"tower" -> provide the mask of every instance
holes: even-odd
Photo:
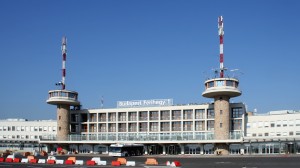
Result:
[[[224,68],[223,45],[223,38],[224,34],[223,25],[223,18],[221,15],[218,19],[218,31],[220,39],[220,66],[219,77],[211,79],[205,81],[205,90],[201,95],[207,98],[214,98],[214,111],[215,115],[214,132],[216,142],[215,147],[215,153],[219,154],[219,153],[227,155],[229,151],[229,146],[226,140],[230,139],[230,120],[231,116],[230,103],[230,98],[240,96],[242,92],[238,88],[239,80],[235,78],[231,77],[224,77],[224,72],[227,68]]]
[[[78,100],[78,93],[74,91],[69,91],[64,88],[66,88],[65,81],[66,71],[65,67],[67,51],[66,47],[67,43],[67,41],[66,37],[62,37],[62,59],[63,57],[62,66],[62,79],[63,80],[58,83],[55,84],[62,87],[61,88],[60,90],[51,90],[47,93],[49,94],[47,101],[46,101],[48,104],[57,105],[57,141],[64,141],[68,140],[68,137],[70,133],[70,107],[73,106],[75,107],[80,106],[80,102]]]

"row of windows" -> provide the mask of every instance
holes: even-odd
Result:
[[[37,139],[40,137],[37,135],[0,135],[0,139]]]
[[[262,121],[250,123],[247,123],[247,128],[267,128],[272,127],[270,128],[277,127],[289,127],[300,126],[300,120],[280,120],[276,121],[268,121],[262,122]]]
[[[88,124],[82,124],[81,127],[81,131],[84,132],[116,132],[118,128],[118,132],[144,132],[148,131],[152,132],[163,131],[201,131],[210,130],[208,131],[214,130],[215,125],[215,121],[213,120],[209,120],[207,121],[197,121],[193,122],[191,121],[187,121],[179,122],[181,121],[165,122],[154,122],[146,123],[148,122],[130,123],[117,123],[119,124],[114,123],[92,124],[89,125],[89,131],[87,125]],[[243,120],[240,119],[236,120],[232,120],[231,123],[231,129],[234,130],[241,130],[242,128],[242,121]],[[71,125],[71,132],[79,132],[79,126],[77,125]]]
[[[23,131],[30,132],[28,131],[33,132],[56,132],[56,126],[0,126],[0,131]]]
[[[194,109],[196,110],[190,109],[186,109],[188,110],[170,110],[154,111],[150,111],[128,112],[118,112],[99,113],[98,116],[98,121],[100,122],[113,121],[138,121],[159,120],[178,120],[185,119],[183,120],[192,119],[214,119],[215,115],[215,113],[214,109]],[[92,113],[88,114],[72,114],[71,117],[71,122],[97,122],[97,113]],[[232,108],[232,110],[231,114],[232,118],[240,118],[243,116],[244,112],[243,108]],[[220,111],[220,114],[222,114],[222,111]]]
[[[294,131],[289,131],[291,132],[273,132],[257,133],[247,133],[247,137],[269,137],[284,136],[294,136],[294,135],[298,136],[300,135],[300,131],[296,131],[294,134]]]

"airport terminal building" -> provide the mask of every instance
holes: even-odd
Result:
[[[239,81],[235,76],[225,75],[226,68],[224,68],[223,61],[223,17],[221,16],[218,23],[220,42],[220,68],[215,73],[214,77],[207,79],[204,83],[203,97],[209,98],[214,102],[203,104],[187,104],[183,105],[173,104],[173,99],[163,99],[119,101],[116,108],[81,109],[81,103],[78,98],[78,92],[65,89],[65,75],[66,47],[67,41],[65,36],[62,40],[62,56],[63,60],[62,75],[62,80],[56,84],[63,87],[60,89],[50,90],[46,102],[57,107],[57,120],[54,126],[43,125],[39,126],[32,125],[10,126],[0,125],[0,139],[4,144],[8,144],[12,141],[19,141],[20,136],[10,136],[8,130],[18,130],[31,131],[31,129],[40,131],[41,135],[36,134],[25,136],[24,141],[36,143],[38,137],[38,144],[44,148],[47,152],[56,151],[58,147],[67,152],[90,153],[108,153],[110,144],[144,144],[144,154],[155,154],[176,155],[180,154],[199,155],[218,155],[241,154],[251,155],[258,154],[296,154],[300,153],[300,112],[289,110],[275,111],[262,115],[258,115],[247,111],[243,103],[234,103],[229,99],[240,96],[242,92],[239,88]]]

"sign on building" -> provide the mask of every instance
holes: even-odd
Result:
[[[173,99],[152,99],[150,100],[139,100],[123,101],[118,101],[117,104],[117,108],[124,108],[141,107],[151,107],[168,106],[172,106],[173,104]]]

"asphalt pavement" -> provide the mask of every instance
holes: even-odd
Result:
[[[183,168],[300,168],[300,155],[281,155],[261,156],[255,155],[257,156],[196,156],[190,155],[174,156],[170,156],[153,155],[149,156],[142,156],[126,157],[127,160],[131,161],[135,161],[136,165],[135,168],[146,168],[145,162],[147,158],[155,158],[158,162],[160,167],[164,167],[167,161],[173,162],[174,161],[179,161]],[[0,163],[0,168],[4,167],[11,168],[9,167],[22,168],[47,168],[52,167],[59,168],[78,167],[82,168],[103,167],[116,167],[111,165],[111,161],[117,160],[117,157],[111,157],[104,155],[64,155],[55,157],[58,159],[66,160],[69,156],[75,156],[77,160],[84,160],[84,165],[52,165],[46,164],[14,163]],[[93,157],[99,157],[103,160],[106,160],[108,165],[104,166],[88,166],[85,164],[87,160],[89,160]],[[39,156],[38,158],[42,158],[47,159],[47,157],[43,157]],[[126,167],[124,164],[120,167]]]

